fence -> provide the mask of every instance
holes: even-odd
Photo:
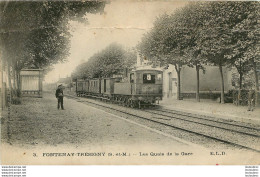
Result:
[[[199,97],[200,95],[200,99],[207,99],[216,100],[221,98],[221,93],[219,92],[200,92]],[[196,98],[196,93],[181,93],[181,97],[185,99],[191,99]],[[227,103],[231,103],[233,102],[232,95],[232,91],[230,91],[225,93],[225,102]]]
[[[225,103],[232,103],[236,105],[248,106],[248,102],[249,90],[229,90],[229,91],[225,93]],[[210,99],[215,100],[221,97],[221,93],[219,92],[204,92],[200,93],[200,99]],[[196,98],[196,93],[181,93],[181,97],[185,99],[191,99]],[[260,91],[257,92],[257,94],[254,90],[254,104],[257,103],[256,105],[260,106]]]
[[[233,90],[233,103],[236,105],[240,105],[244,106],[248,105],[249,91],[250,90]],[[253,104],[255,104],[259,106],[260,102],[260,94],[259,90],[257,93],[254,89],[252,92],[252,95],[254,99]]]

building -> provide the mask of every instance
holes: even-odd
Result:
[[[20,79],[21,77],[20,84],[20,85],[22,96],[29,96],[38,97],[42,97],[42,88],[43,74],[43,70],[41,69],[22,69],[20,73]]]
[[[200,72],[200,94],[202,98],[213,98],[218,97],[219,94],[220,96],[221,90],[221,78],[219,70],[220,69],[216,66],[204,66],[205,70],[204,73],[201,69]],[[183,66],[181,69],[180,77],[181,83],[180,81],[181,87],[181,93],[182,97],[187,98],[195,98],[196,96],[197,82],[196,69],[187,66]],[[163,88],[164,97],[168,97],[177,98],[177,91],[178,79],[176,71],[174,66],[173,65],[169,65],[168,69],[165,69],[163,79],[164,79]],[[233,89],[232,82],[232,73],[229,68],[223,67],[224,85],[224,89],[226,93],[230,90]]]

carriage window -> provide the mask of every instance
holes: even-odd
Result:
[[[143,74],[143,83],[153,83],[154,85],[155,81],[155,75],[151,74]]]
[[[162,74],[157,74],[157,80],[162,80]]]
[[[133,73],[131,74],[130,75],[130,83],[134,83],[134,73]]]

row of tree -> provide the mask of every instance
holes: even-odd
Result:
[[[84,2],[78,1],[6,1],[0,1],[0,53],[1,63],[3,67],[2,71],[6,65],[7,69],[9,86],[19,90],[19,84],[20,80],[19,75],[20,70],[24,68],[39,68],[44,69],[45,73],[49,70],[52,65],[66,60],[66,58],[69,54],[71,32],[70,34],[70,21],[75,20],[81,22],[87,22],[86,13],[102,13],[105,6],[105,2],[99,1],[86,1]],[[14,85],[11,85],[11,74],[14,81]]]
[[[163,65],[174,64],[178,78],[178,98],[180,98],[180,74],[182,66],[185,65],[196,68],[197,82],[197,88],[196,97],[199,102],[199,70],[203,69],[203,65],[208,64],[218,66],[221,77],[221,103],[224,103],[224,84],[222,66],[228,66],[235,67],[239,73],[240,89],[242,89],[243,76],[251,70],[254,72],[254,77],[255,89],[259,91],[257,68],[260,62],[259,51],[259,43],[260,31],[259,33],[260,5],[257,1],[243,2],[193,2],[169,15],[165,14],[157,18],[152,29],[148,33],[143,36],[142,40],[138,45],[138,49],[141,55],[153,61],[158,61]]]
[[[127,50],[125,49],[120,45],[116,43],[112,43],[104,49],[102,51],[98,52],[88,59],[88,61],[81,64],[80,64],[72,74],[73,79],[82,78],[84,79],[89,78],[99,78],[110,77],[114,74],[124,74],[126,69],[130,68],[132,66],[136,63],[136,54],[132,51]]]

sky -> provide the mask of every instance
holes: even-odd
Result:
[[[45,76],[44,82],[47,83],[57,82],[59,78],[63,78],[71,75],[71,74],[79,64],[87,61],[95,53],[104,49],[110,44],[114,42],[121,44],[126,48],[132,48],[136,46],[141,39],[143,34],[149,31],[152,27],[154,22],[158,16],[165,13],[169,14],[173,13],[175,9],[184,6],[187,2],[175,1],[170,2],[160,1],[145,1],[147,2],[127,1],[122,2],[114,1],[104,7],[104,14],[86,14],[89,23],[86,25],[75,22],[71,22],[71,29],[72,33],[70,55],[65,63],[61,63],[54,65],[54,69]]]

